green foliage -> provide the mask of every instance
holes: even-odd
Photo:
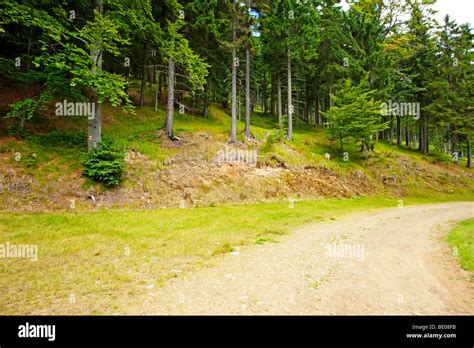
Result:
[[[274,144],[276,143],[285,141],[286,138],[285,137],[283,134],[276,132],[274,132],[269,135],[266,140],[268,144]]]
[[[8,78],[14,79],[17,77],[18,71],[15,67],[14,62],[13,60],[0,57],[0,72],[2,76],[4,76]]]
[[[16,124],[16,125],[9,126],[7,130],[7,134],[8,134],[15,137],[19,139],[26,139],[31,135],[29,131],[25,128],[20,126],[21,125]]]
[[[82,162],[84,168],[83,170],[83,174],[93,180],[102,183],[107,187],[111,187],[118,186],[121,182],[124,169],[124,155],[123,151],[118,150],[109,145],[103,144],[102,149],[96,149],[88,154],[84,155]]]
[[[131,110],[130,102],[125,90],[125,77],[100,69],[100,59],[93,60],[90,52],[95,52],[98,57],[107,53],[113,56],[120,55],[121,47],[126,46],[129,42],[120,36],[121,28],[116,20],[111,16],[94,11],[91,20],[87,20],[82,27],[77,26],[84,21],[70,21],[64,8],[52,4],[48,5],[31,7],[27,5],[20,5],[7,1],[4,12],[4,17],[7,24],[16,23],[32,32],[38,32],[39,37],[37,53],[33,60],[34,65],[42,70],[49,91],[54,93],[62,91],[58,88],[61,84],[63,88],[75,90],[66,94],[86,94],[87,90],[92,91],[100,103],[108,101],[115,106],[125,105],[126,110]],[[11,76],[15,71],[7,64],[0,64]],[[50,43],[55,43],[53,51]],[[69,77],[65,81],[64,76]]]
[[[37,154],[33,153],[31,154],[30,154],[24,159],[24,163],[25,163],[27,167],[32,168],[32,167],[36,167],[38,162]]]
[[[58,131],[53,131],[47,134],[34,137],[34,141],[39,144],[45,146],[51,147],[84,148],[87,146],[86,135],[82,133],[65,133]]]
[[[17,89],[22,100],[12,104],[7,117],[19,120],[19,125],[10,129],[10,133],[22,138],[28,135],[23,125],[53,96],[78,101],[90,101],[122,107],[127,111],[133,110],[128,92],[138,79],[163,86],[169,59],[176,63],[175,102],[189,105],[192,97],[193,109],[203,106],[202,114],[207,115],[209,106],[218,102],[228,109],[231,66],[231,48],[235,48],[240,64],[237,70],[239,99],[243,97],[246,50],[250,51],[251,89],[254,107],[277,116],[277,90],[282,91],[282,120],[290,108],[287,101],[289,81],[292,85],[293,126],[297,128],[300,121],[319,126],[332,123],[330,130],[334,139],[341,139],[341,146],[352,138],[366,146],[375,132],[384,139],[396,137],[400,145],[404,134],[408,135],[406,142],[410,147],[419,145],[425,155],[429,149],[441,149],[450,143],[450,148],[464,151],[473,140],[474,123],[472,57],[472,28],[468,25],[460,25],[448,18],[441,27],[435,24],[431,1],[419,0],[392,1],[372,0],[357,0],[344,9],[341,0],[246,0],[242,1],[198,0],[103,0],[94,2],[76,1],[73,7],[62,1],[4,0],[0,6],[0,36],[6,48],[0,58],[0,75]],[[404,118],[390,114],[376,119],[370,105],[363,104],[363,98],[387,101],[420,103],[422,110],[420,119]],[[364,93],[371,92],[357,99],[351,89],[346,97],[340,90],[342,80],[349,79],[356,86],[368,75]],[[47,91],[38,99],[35,90],[41,84]],[[386,122],[394,126],[392,132],[383,132]],[[1,105],[2,113],[8,112],[7,105]],[[70,9],[75,10],[75,18],[70,18]],[[124,58],[129,58],[130,66],[124,64]],[[233,26],[238,37],[233,41]],[[360,110],[350,103],[366,107]],[[291,69],[292,79],[287,78]]]
[[[13,133],[18,133],[18,135],[26,134],[25,129],[25,122],[33,119],[35,112],[40,108],[44,106],[47,101],[51,99],[51,95],[48,91],[44,91],[37,100],[30,98],[26,98],[22,100],[16,102],[10,105],[11,110],[3,118],[12,118],[18,120],[19,124],[18,129],[12,129]]]
[[[382,103],[375,100],[372,95],[376,92],[368,90],[366,80],[362,81],[359,85],[354,86],[350,80],[345,80],[334,96],[334,104],[328,111],[324,113],[328,120],[329,132],[332,138],[339,140],[342,151],[346,141],[353,140],[362,144],[362,151],[366,150],[368,145],[372,143],[372,140],[376,133],[388,127],[387,124],[381,123],[381,117]]]
[[[26,98],[26,99],[16,102],[10,105],[11,109],[6,115],[5,118],[13,118],[19,120],[20,124],[20,128],[24,128],[25,121],[32,119],[35,111],[38,106],[38,102],[30,98]]]
[[[431,72],[430,81],[427,85],[430,103],[423,109],[433,117],[437,125],[446,130],[445,137],[456,143],[461,139],[468,140],[473,140],[474,124],[474,106],[472,97],[474,93],[474,76],[472,66],[474,55],[472,50],[473,34],[469,24],[459,26],[447,16],[441,31],[437,33],[437,45],[440,53],[436,60],[436,68]]]

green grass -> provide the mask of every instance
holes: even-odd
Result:
[[[289,166],[310,166],[323,165],[339,173],[347,173],[358,169],[369,175],[365,160],[360,158],[359,144],[347,144],[344,151],[349,153],[349,161],[345,161],[337,143],[329,140],[325,130],[299,122],[294,128],[294,142],[280,141],[270,143],[268,139],[286,135],[286,119],[283,123],[283,129],[280,133],[277,118],[264,114],[257,109],[251,119],[251,132],[262,144],[259,150],[259,162],[270,165],[278,165],[284,163]],[[84,119],[72,118],[68,119],[55,120],[59,130],[48,134],[34,134],[26,141],[13,141],[9,144],[2,145],[2,153],[9,153],[10,157],[17,151],[26,154],[21,164],[42,183],[53,180],[58,180],[62,174],[78,172],[81,168],[79,155],[86,150],[86,141],[87,123]],[[119,108],[114,108],[106,104],[103,108],[103,139],[127,150],[134,149],[156,163],[157,169],[179,150],[162,147],[163,139],[158,138],[157,131],[164,128],[166,112],[162,105],[156,113],[153,107],[136,108],[136,114],[128,114]],[[224,142],[228,139],[230,127],[230,116],[216,105],[210,107],[209,117],[205,118],[195,115],[175,113],[174,128],[177,135],[186,139],[185,133],[203,132],[212,135],[214,141]],[[447,155],[424,156],[403,146],[390,145],[382,141],[377,144],[375,156],[380,157],[389,154],[394,154],[425,163],[440,163],[447,166],[451,163]],[[195,150],[206,157],[215,156],[216,149],[212,146],[208,149],[201,146]],[[237,123],[237,132],[239,140],[243,141],[244,116]],[[386,157],[377,162],[381,165],[393,165]],[[331,161],[326,161],[323,156],[327,153],[331,154]],[[153,89],[147,88],[148,97],[152,97]],[[466,163],[462,159],[459,169]],[[31,158],[31,154],[36,154],[36,160]],[[421,187],[418,183],[415,187]]]
[[[148,291],[149,287],[163,285],[169,278],[210,264],[221,255],[231,252],[238,246],[264,247],[266,243],[273,243],[296,227],[312,222],[334,220],[347,213],[387,207],[397,207],[399,198],[396,191],[385,193],[381,188],[379,195],[387,194],[387,198],[365,198],[346,200],[331,199],[296,202],[291,210],[288,202],[256,204],[241,206],[213,206],[191,209],[166,209],[137,211],[115,210],[94,212],[60,213],[18,213],[0,212],[0,243],[38,244],[40,252],[39,262],[9,259],[0,261],[0,314],[26,314],[35,309],[44,309],[44,313],[84,314],[127,313],[127,306]],[[436,172],[435,166],[430,167],[431,181],[414,171],[398,165],[398,157],[404,156],[425,166],[437,161],[437,156],[428,157],[411,150],[381,142],[376,147],[375,168],[368,168],[368,162],[360,158],[358,144],[348,144],[345,149],[350,155],[350,161],[344,162],[336,144],[329,141],[325,130],[300,123],[294,129],[294,141],[290,143],[282,138],[286,133],[286,125],[281,133],[276,119],[257,111],[252,117],[252,133],[262,145],[259,149],[259,161],[273,165],[280,163],[291,166],[323,165],[339,174],[359,170],[371,178],[375,171],[383,169],[400,177],[410,198],[403,197],[404,205],[473,199],[472,179]],[[21,167],[42,183],[57,181],[67,175],[81,170],[80,155],[85,149],[87,121],[72,118],[64,129],[48,134],[36,134],[25,141],[9,141],[1,146],[0,153],[7,155],[5,166],[17,169]],[[138,109],[135,116],[104,104],[103,138],[129,150],[133,148],[155,162],[157,168],[179,150],[163,148],[163,139],[158,139],[157,130],[164,128],[165,112],[161,107],[156,113],[151,106]],[[175,114],[175,130],[178,136],[200,132],[210,134],[215,142],[203,142],[191,150],[206,157],[215,156],[218,147],[229,138],[230,116],[216,106],[212,106],[208,117]],[[243,140],[244,118],[237,125],[238,140]],[[72,293],[79,299],[73,306],[67,300]],[[472,239],[470,253],[464,262],[472,266]],[[23,154],[20,162],[14,160],[15,151]],[[331,162],[324,159],[325,153],[331,153]],[[464,252],[466,244],[461,243],[458,250]],[[135,182],[129,181],[122,184],[126,188]],[[449,161],[443,158],[442,165],[449,166]]]
[[[190,209],[165,209],[132,211],[114,210],[89,213],[0,213],[0,242],[14,244],[37,244],[39,248],[39,258],[37,262],[23,259],[5,259],[0,262],[0,314],[54,313],[79,314],[127,313],[128,306],[149,292],[150,287],[160,286],[169,279],[186,272],[209,265],[220,255],[233,251],[234,247],[259,244],[274,242],[297,227],[311,222],[335,220],[348,213],[388,207],[397,207],[399,200],[386,198],[362,198],[347,200],[334,199],[296,202],[291,210],[289,202],[257,204],[238,206],[221,206]],[[427,203],[433,201],[428,199],[407,200],[404,204]],[[79,300],[71,305],[68,300],[72,293]]]
[[[447,238],[449,245],[450,245],[454,255],[458,256],[459,261],[462,268],[468,271],[474,271],[474,219],[470,219],[461,222],[454,227],[450,232]],[[471,281],[474,281],[474,273],[471,277]]]

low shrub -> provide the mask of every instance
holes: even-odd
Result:
[[[107,187],[111,187],[118,186],[122,180],[122,176],[124,169],[124,152],[114,148],[110,145],[103,144],[101,148],[90,152],[83,157],[82,164],[84,168],[83,171],[83,175],[95,181],[103,184]]]

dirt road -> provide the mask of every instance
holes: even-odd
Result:
[[[341,220],[312,224],[280,239],[278,243],[250,246],[222,258],[215,267],[204,269],[175,280],[162,288],[153,290],[145,304],[135,311],[144,314],[474,314],[474,284],[470,282],[468,274],[459,267],[452,252],[443,238],[454,222],[474,217],[474,202],[404,207],[348,216]]]

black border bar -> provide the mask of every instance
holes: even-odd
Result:
[[[468,316],[269,316],[143,316],[0,316],[0,348],[35,346],[98,346],[119,345],[135,346],[175,346],[184,345],[195,347],[201,345],[212,345],[227,346],[231,344],[242,345],[275,345],[344,346],[365,345],[419,346],[474,347],[474,316]],[[18,336],[19,326],[28,323],[32,325],[55,325],[55,340],[51,342],[46,338],[22,338]],[[456,338],[433,338],[434,334],[455,334]],[[422,338],[408,338],[406,334],[420,334],[429,336]]]

